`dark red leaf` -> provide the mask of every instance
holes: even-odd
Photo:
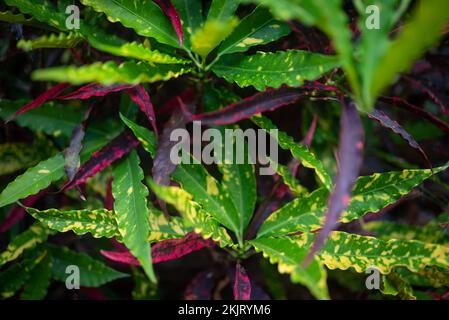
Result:
[[[243,268],[239,262],[238,262],[236,266],[235,276],[233,289],[234,299],[237,300],[250,300],[251,296],[251,283],[245,269]]]
[[[176,96],[171,98],[161,107],[156,110],[157,114],[163,115],[172,114],[176,109],[181,107],[180,105],[180,101],[181,101],[188,105],[192,103],[195,97],[195,92],[193,88],[189,88],[181,93],[179,96]]]
[[[429,96],[441,109],[444,114],[449,115],[449,101],[443,101],[447,99],[446,98],[433,91],[429,88],[420,82],[407,76],[403,76],[403,78],[413,85],[415,88],[423,92]]]
[[[211,300],[212,296],[212,292],[215,286],[215,280],[214,273],[210,271],[204,271],[196,275],[189,284],[185,291],[184,296],[184,300]]]
[[[60,83],[40,95],[34,100],[21,108],[17,111],[11,117],[11,118],[7,120],[10,121],[21,114],[25,113],[25,112],[36,108],[40,106],[46,102],[55,98],[59,96],[64,90],[70,86],[68,83]]]
[[[301,98],[313,94],[312,92],[317,90],[322,91],[335,91],[335,88],[321,84],[317,82],[310,82],[299,88],[284,87],[277,89],[270,89],[252,96],[243,100],[216,111],[198,115],[190,115],[191,119],[194,120],[201,121],[203,125],[225,125],[235,123],[242,120],[247,119],[256,114],[274,110],[284,106],[292,104],[296,102]]]
[[[401,98],[397,97],[380,97],[379,100],[390,105],[393,105],[415,113],[430,121],[441,130],[449,134],[449,124],[441,120],[431,113],[423,109],[418,107]]]
[[[128,93],[133,101],[138,105],[140,109],[147,117],[151,124],[156,135],[158,135],[158,131],[155,117],[154,108],[149,95],[145,89],[141,84],[130,89],[128,89]]]
[[[353,187],[357,178],[362,165],[364,144],[364,135],[363,126],[358,112],[355,103],[347,99],[342,102],[342,109],[340,127],[339,148],[338,152],[339,162],[339,169],[335,181],[335,185],[328,200],[327,212],[325,216],[325,221],[323,227],[319,232],[307,256],[304,261],[304,266],[310,262],[314,255],[323,245],[329,234],[336,225],[341,214],[347,207],[349,203]]]
[[[112,190],[112,186],[113,178],[111,177],[108,181],[106,189],[106,195],[104,201],[104,208],[108,210],[113,210],[114,200]]]
[[[179,258],[192,252],[197,251],[205,247],[211,247],[216,244],[210,239],[203,239],[200,235],[193,233],[188,233],[184,238],[164,240],[156,243],[151,247],[152,255],[152,260],[154,264]],[[113,261],[133,265],[140,265],[136,258],[128,251],[117,252],[101,250],[101,254]]]
[[[88,99],[92,97],[99,97],[104,96],[110,93],[118,92],[123,90],[130,89],[136,85],[119,84],[115,84],[108,86],[103,85],[94,83],[90,83],[67,95],[59,97],[58,100],[70,100],[79,99],[83,100]]]
[[[183,46],[184,40],[182,26],[180,18],[178,13],[173,5],[170,0],[152,0],[157,3],[162,10],[169,18],[172,24],[174,29],[178,36],[179,43]]]
[[[87,179],[108,166],[128,153],[133,149],[139,145],[139,141],[129,134],[125,133],[120,135],[110,142],[100,150],[95,152],[79,169],[72,180],[70,180],[63,186],[63,190],[67,190],[84,183]]]
[[[22,206],[16,205],[9,212],[4,222],[0,226],[0,232],[5,232],[11,228],[14,225],[20,221],[25,217],[26,213],[25,209]],[[40,199],[46,194],[46,189],[34,195],[29,196],[25,199],[20,202],[26,207],[31,207]]]
[[[392,119],[382,111],[378,110],[373,110],[368,116],[368,117],[377,121],[384,127],[389,129],[404,139],[413,148],[419,151],[422,156],[431,169],[432,166],[426,154],[417,141],[398,123]]]

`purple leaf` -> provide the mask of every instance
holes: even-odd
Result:
[[[31,102],[21,108],[12,115],[10,119],[6,120],[10,121],[14,119],[21,114],[22,114],[29,110],[37,108],[46,102],[55,98],[59,96],[64,90],[70,86],[68,83],[60,83],[40,95],[35,99]]]
[[[235,123],[242,120],[247,119],[256,114],[274,110],[284,106],[292,104],[296,102],[301,98],[305,96],[312,95],[312,92],[317,90],[322,91],[335,91],[335,88],[321,84],[317,82],[310,82],[299,88],[285,87],[278,89],[270,89],[252,96],[243,100],[216,111],[198,115],[190,115],[191,119],[201,121],[203,125],[223,125]]]
[[[11,228],[14,225],[20,221],[25,217],[26,213],[25,209],[22,206],[16,205],[9,212],[4,222],[0,226],[0,232],[5,232]],[[34,195],[29,196],[25,199],[20,202],[26,207],[31,207],[40,199],[46,194],[46,189]]]
[[[251,294],[251,283],[246,271],[241,265],[239,262],[237,262],[235,274],[233,290],[234,298],[236,300],[250,300]]]
[[[303,264],[306,265],[310,262],[314,255],[323,245],[329,234],[335,226],[340,216],[347,207],[349,203],[353,187],[357,178],[362,165],[364,142],[364,135],[363,126],[355,104],[355,103],[347,99],[342,102],[342,110],[340,124],[340,131],[338,157],[339,159],[339,168],[336,176],[334,188],[328,200],[327,211],[324,224],[322,228],[319,232]]]
[[[184,238],[164,240],[152,245],[151,252],[152,250],[152,260],[154,264],[179,258],[192,252],[197,251],[205,247],[211,247],[216,244],[210,239],[203,239],[200,235],[193,233],[188,233]],[[133,265],[140,265],[136,258],[128,251],[117,252],[101,250],[101,254],[113,261]]]
[[[130,89],[128,89],[128,93],[133,101],[138,105],[140,109],[147,117],[151,124],[156,135],[158,135],[158,131],[155,117],[154,108],[150,99],[149,95],[142,85],[138,85]]]
[[[215,280],[214,273],[210,271],[204,271],[196,275],[189,284],[184,293],[184,300],[211,300],[212,296],[212,292],[215,286]]]
[[[118,160],[133,149],[139,145],[139,141],[130,134],[124,133],[114,139],[101,149],[92,154],[91,158],[84,163],[78,170],[72,179],[67,182],[63,187],[63,190],[67,190],[84,183],[88,179],[117,160]]]
[[[416,106],[401,98],[397,97],[380,97],[379,100],[390,105],[393,105],[415,113],[430,121],[441,130],[449,134],[449,124],[441,120],[435,116],[431,113],[423,109]]]
[[[157,3],[162,10],[169,18],[172,24],[174,29],[178,36],[179,43],[183,46],[184,40],[182,26],[180,18],[178,13],[173,5],[170,0],[152,0]]]
[[[123,90],[130,89],[136,85],[115,84],[108,86],[103,85],[94,83],[90,83],[67,95],[59,97],[58,100],[70,100],[79,99],[83,100],[88,99],[92,97],[99,97],[104,96],[110,93],[118,92]]]
[[[392,119],[382,111],[378,110],[373,110],[368,116],[368,117],[377,121],[384,127],[389,129],[403,138],[413,148],[419,151],[422,156],[431,169],[432,166],[425,152],[414,138],[398,123]]]

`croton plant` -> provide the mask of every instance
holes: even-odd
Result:
[[[3,121],[0,133],[0,293],[3,298],[40,299],[47,298],[132,298],[241,299],[331,298],[448,299],[449,273],[449,189],[447,173],[449,120],[448,78],[448,0],[203,0],[1,0],[0,5],[0,117]],[[176,164],[169,159],[174,143],[170,138],[175,129],[191,129],[193,120],[213,129],[250,128],[272,133],[281,154],[272,175],[259,175],[260,163]],[[371,289],[369,278],[379,273],[380,285]]]

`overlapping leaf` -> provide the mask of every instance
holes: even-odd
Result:
[[[64,33],[45,35],[35,39],[31,39],[27,40],[23,39],[17,43],[17,47],[23,50],[28,51],[45,48],[73,48],[79,45],[84,39],[83,37],[76,33],[70,32],[72,33]]]

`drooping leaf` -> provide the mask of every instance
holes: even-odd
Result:
[[[97,82],[106,85],[110,85],[119,83],[126,84],[137,84],[147,82],[153,82],[171,79],[191,71],[189,67],[185,67],[178,65],[151,65],[145,62],[137,62],[128,61],[118,65],[113,61],[108,61],[104,63],[98,62],[89,65],[85,65],[80,67],[72,66],[66,66],[35,70],[32,75],[32,79],[36,81],[56,81],[60,82],[65,81],[77,85],[85,83]]]
[[[81,0],[82,4],[92,7],[95,11],[104,13],[110,22],[120,22],[124,27],[131,28],[138,34],[145,37],[151,37],[162,43],[175,47],[179,47],[178,38],[169,20],[164,14],[158,5],[151,1],[139,0]]]
[[[308,266],[304,268],[301,263],[307,253],[307,249],[295,243],[294,238],[258,238],[260,239],[250,241],[250,242],[258,252],[262,252],[265,258],[269,259],[269,262],[278,264],[278,269],[280,273],[289,273],[293,282],[305,285],[317,299],[329,299],[329,296],[327,286],[327,272],[317,257],[314,257],[312,261]]]
[[[83,41],[83,37],[76,33],[70,32],[72,33],[64,33],[45,35],[35,39],[22,39],[17,43],[17,47],[25,51],[28,51],[45,48],[72,48],[76,47]]]
[[[44,225],[53,230],[60,232],[72,231],[79,235],[90,233],[94,238],[107,237],[105,238],[119,237],[117,223],[115,220],[115,214],[111,211],[105,209],[93,210],[61,210],[55,209],[39,210],[29,207],[25,210]]]
[[[63,188],[64,190],[68,190],[86,182],[86,180],[124,156],[136,147],[137,147],[140,142],[128,134],[125,133],[120,135],[101,149],[93,153],[90,159],[83,164],[77,171],[72,179],[66,182]]]
[[[238,19],[234,17],[227,20],[207,20],[201,28],[196,31],[191,36],[192,50],[200,55],[204,59],[208,56],[210,52],[214,49],[225,39],[229,36],[238,24]]]
[[[157,143],[157,139],[154,133],[144,127],[138,125],[127,118],[124,115],[120,114],[121,119],[126,125],[126,126],[132,130],[135,136],[140,142],[144,149],[153,157],[154,157],[156,153]]]
[[[236,265],[236,266],[234,282],[233,288],[234,300],[250,300],[251,294],[251,290],[252,288],[251,283],[246,271],[241,265],[238,261]]]
[[[35,223],[27,230],[15,237],[5,250],[0,255],[0,266],[8,262],[12,261],[16,259],[26,250],[32,249],[38,244],[43,242],[47,240],[48,236],[54,233],[53,231],[45,227],[39,223]]]
[[[69,87],[69,84],[65,83],[60,83],[40,95],[34,100],[28,104],[24,106],[15,112],[13,116],[8,121],[12,120],[16,117],[28,111],[29,110],[37,108],[46,102],[59,96],[63,91]]]
[[[370,88],[370,93],[372,97],[376,97],[389,85],[393,82],[397,74],[408,71],[414,61],[420,57],[424,50],[428,49],[440,38],[442,29],[449,20],[449,3],[444,0],[430,0],[422,2],[416,7],[412,17],[395,40],[389,46],[384,56],[374,74],[372,84]]]
[[[203,238],[208,239],[210,238],[222,247],[227,247],[225,246],[233,247],[234,244],[231,238],[225,229],[219,225],[218,221],[211,217],[203,210],[202,210],[200,205],[192,200],[192,196],[181,188],[161,186],[148,179],[148,183],[157,196],[164,201],[174,206],[182,215],[187,226],[193,227],[195,232],[202,234]]]
[[[32,269],[28,279],[25,284],[21,297],[22,300],[40,300],[44,299],[47,294],[47,291],[50,284],[51,279],[52,263],[52,259],[49,252],[47,252],[37,265]]]
[[[343,212],[348,207],[353,189],[363,162],[364,134],[364,130],[356,105],[350,101],[344,101],[342,107],[338,156],[339,166],[334,188],[329,196],[326,215],[324,224],[317,237],[315,242],[306,258],[305,263],[307,263],[311,258],[323,245],[328,235],[335,226]]]
[[[285,133],[281,131],[277,131],[277,137],[274,137],[277,141],[280,147],[285,150],[289,150],[294,158],[300,161],[303,166],[314,170],[319,179],[329,191],[332,187],[332,181],[330,176],[325,170],[323,165],[319,159],[306,147],[300,144],[295,142],[292,138]],[[255,124],[269,133],[272,130],[277,130],[277,128],[268,118],[261,116],[255,116],[250,119],[255,123]]]
[[[400,136],[402,138],[413,148],[419,151],[419,152],[430,167],[432,167],[427,155],[416,140],[398,123],[387,115],[383,111],[375,109],[368,116],[368,117],[377,121],[383,126],[389,129]]]
[[[109,282],[129,276],[128,275],[117,271],[107,266],[102,262],[94,259],[85,254],[76,252],[64,247],[48,246],[48,250],[51,252],[52,260],[52,278],[65,282],[69,273],[66,273],[66,268],[71,265],[75,265],[79,268],[80,276],[80,286],[91,287],[98,287]]]
[[[113,185],[114,205],[115,215],[119,231],[126,246],[142,265],[145,272],[152,282],[156,282],[151,259],[151,252],[147,240],[149,235],[148,210],[146,197],[148,196],[148,189],[142,182],[144,175],[142,170],[139,164],[140,160],[136,152],[132,151],[128,157],[124,159],[113,168]]]
[[[370,212],[376,212],[395,202],[408,193],[415,187],[431,176],[447,169],[448,165],[433,169],[433,173],[430,169],[422,170],[407,170],[395,172],[379,173],[369,176],[362,176],[358,178],[352,192],[352,197],[347,208],[343,213],[340,219],[340,222],[346,223],[359,218]],[[328,191],[322,188],[302,198],[297,198],[287,204],[272,214],[264,223],[259,230],[258,237],[262,237],[289,234],[297,232],[310,232],[319,229],[323,224],[326,207],[326,200],[328,196]]]
[[[134,85],[130,85],[116,84],[108,86],[104,86],[99,84],[91,83],[84,86],[69,94],[62,96],[58,97],[58,100],[74,100],[78,99],[83,100],[88,99],[92,97],[101,97],[107,95],[111,93],[122,91],[134,87]]]
[[[151,124],[154,131],[157,136],[158,132],[154,110],[154,108],[148,93],[142,85],[139,85],[131,89],[128,89],[128,93],[133,101],[138,105],[140,109],[147,117]]]
[[[314,80],[318,78],[334,68],[338,68],[340,63],[336,57],[323,55],[299,50],[288,50],[286,51],[278,51],[273,53],[261,52],[247,56],[240,54],[227,55],[222,57],[211,69],[216,75],[225,79],[229,82],[234,82],[241,87],[253,86],[260,91],[264,91],[267,87],[278,88],[284,84],[291,86],[302,86],[306,80]]]
[[[184,37],[180,18],[178,13],[173,5],[170,0],[152,0],[157,3],[164,13],[168,16],[175,31],[178,37],[179,44],[182,46],[184,43]]]
[[[219,46],[217,53],[217,57],[228,54],[247,51],[251,46],[262,45],[274,41],[290,33],[290,29],[286,23],[275,20],[267,9],[262,7],[257,7],[252,13],[244,18],[235,29],[231,35]],[[239,2],[235,1],[227,1],[234,4]]]

